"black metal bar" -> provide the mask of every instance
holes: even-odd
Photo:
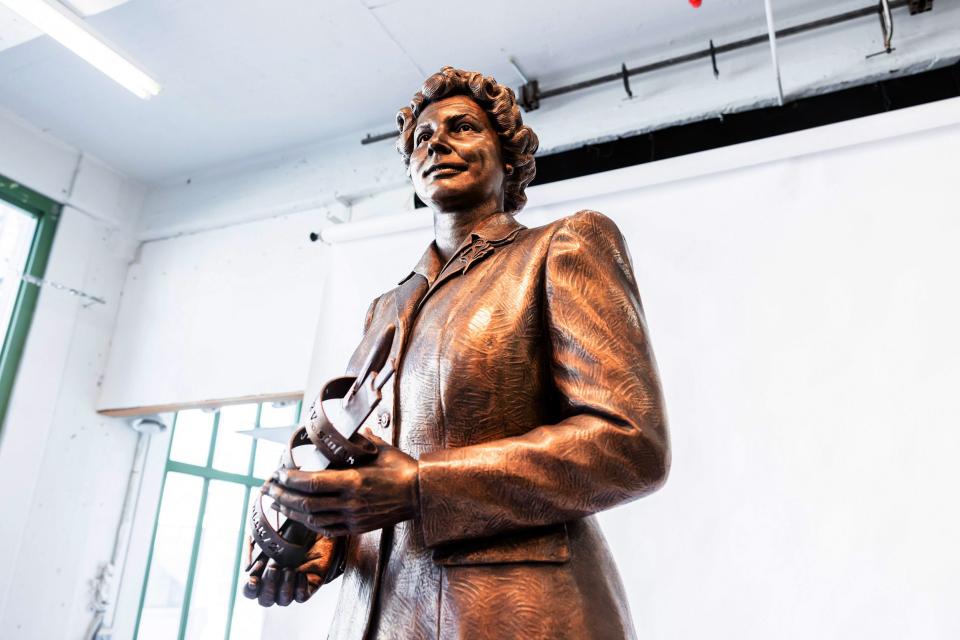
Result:
[[[877,10],[875,6],[870,6],[821,19],[777,30],[775,35],[778,39],[830,26],[860,18],[875,15]],[[628,69],[627,74],[632,76],[711,57],[711,48],[701,50],[665,59],[652,63]],[[620,79],[622,73],[615,73],[600,76],[575,83],[541,91],[540,98],[544,99],[596,86]],[[768,42],[769,36],[765,34],[715,46],[713,50],[714,55],[733,51]],[[907,6],[908,0],[891,0],[890,5],[891,9]]]
[[[719,70],[717,65],[716,52],[715,46],[712,38],[709,42],[710,48],[710,54],[712,66],[713,73],[715,78],[719,78]]]
[[[384,140],[395,138],[399,135],[399,132],[384,132],[386,133],[374,134],[368,134],[361,140],[361,144],[365,145],[377,142]]]
[[[633,76],[703,59],[768,42],[769,35],[765,34],[739,40],[662,60],[609,74],[599,76],[571,84],[537,92],[536,97],[537,101],[617,81],[623,81],[627,87],[627,77]],[[778,39],[812,31],[876,14],[877,10],[876,5],[863,8],[777,30],[775,35]],[[381,133],[367,136],[361,140],[361,144],[367,144],[396,137],[397,133]],[[907,6],[911,0],[890,0],[889,5],[892,10]]]
[[[633,99],[633,93],[630,86],[628,70],[625,63],[622,63],[621,70],[621,74],[623,82],[624,88],[626,92],[629,99]]]

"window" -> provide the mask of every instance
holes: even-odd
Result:
[[[39,289],[36,280],[44,277],[61,208],[59,204],[13,181],[0,176],[0,328],[3,332],[3,345],[0,354],[0,430],[2,430],[10,398],[39,295]]]
[[[240,432],[261,428],[293,426],[299,418],[300,402],[266,402],[225,406],[217,411],[196,409],[179,411],[175,416],[161,496],[136,625],[135,640],[203,639],[260,640],[264,612],[257,604],[241,596],[250,501],[258,495],[257,489],[278,465],[284,445]]]

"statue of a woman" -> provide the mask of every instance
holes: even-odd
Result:
[[[265,488],[286,514],[320,534],[310,561],[295,570],[255,564],[245,592],[265,606],[306,600],[320,584],[342,574],[343,584],[330,639],[392,638],[545,639],[633,638],[634,631],[620,578],[592,513],[650,494],[665,482],[670,458],[661,390],[628,251],[615,224],[599,213],[585,210],[543,227],[527,228],[513,218],[526,202],[524,190],[535,174],[536,135],[524,124],[511,90],[480,74],[447,67],[428,78],[398,118],[400,150],[417,194],[433,211],[435,240],[397,287],[374,300],[366,317],[364,337],[347,369],[354,376],[377,337],[392,323],[397,329],[391,352],[398,370],[367,431],[380,453],[370,465],[340,471],[280,471]]]

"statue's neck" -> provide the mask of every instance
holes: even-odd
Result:
[[[436,247],[441,258],[444,262],[448,261],[461,244],[478,225],[491,216],[502,211],[502,206],[498,203],[485,203],[484,205],[459,211],[434,211],[434,230]]]

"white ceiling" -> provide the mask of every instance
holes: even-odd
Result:
[[[132,0],[88,18],[90,23],[160,81],[164,88],[158,97],[143,102],[44,36],[0,51],[0,106],[134,177],[150,182],[191,171],[349,133],[389,131],[396,109],[407,101],[426,74],[446,64],[479,69],[515,86],[520,83],[506,60],[514,55],[529,75],[540,78],[542,86],[554,85],[591,70],[614,71],[620,63],[672,55],[703,46],[710,37],[718,41],[765,31],[763,0],[707,0],[696,10],[685,0],[530,0],[490,0],[473,4],[419,0]],[[790,23],[871,4],[873,0],[775,0],[778,23]],[[0,41],[28,34],[0,6]],[[116,5],[114,0],[88,0],[97,4]]]
[[[40,31],[5,7],[0,4],[0,51],[31,40],[42,35]],[[61,2],[79,16],[87,18],[124,3],[129,0],[72,0]]]

